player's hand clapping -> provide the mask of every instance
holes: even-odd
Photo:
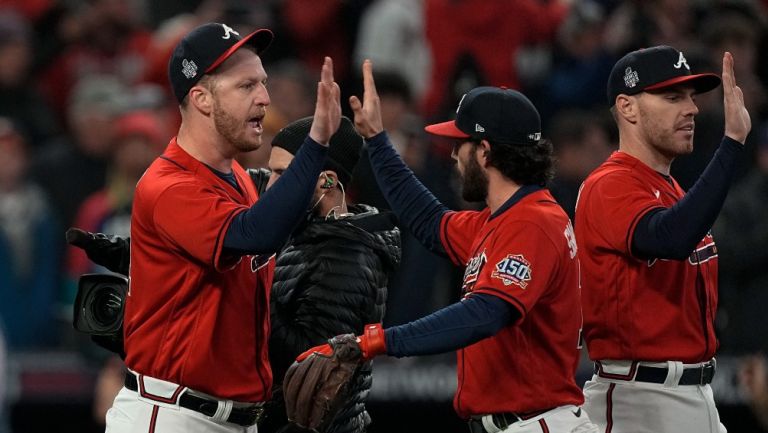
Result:
[[[369,60],[365,60],[362,66],[364,90],[363,98],[363,102],[356,96],[351,96],[349,102],[354,114],[354,119],[355,127],[359,134],[368,139],[378,134],[384,130],[383,125],[379,98],[374,81],[372,69],[372,62]]]
[[[338,85],[334,80],[333,71],[333,63],[331,57],[325,57],[321,72],[321,79],[318,83],[317,92],[317,98],[313,121],[309,134],[313,140],[324,145],[328,145],[331,137],[338,130],[341,119],[340,94],[340,89]]]

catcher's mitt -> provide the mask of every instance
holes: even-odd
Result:
[[[331,338],[329,342],[332,353],[316,352],[300,362],[294,362],[288,370],[283,383],[283,392],[288,420],[303,428],[322,432],[333,420],[337,412],[349,395],[348,384],[363,361],[362,353],[356,338],[352,333]]]

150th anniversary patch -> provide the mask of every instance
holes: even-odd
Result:
[[[527,287],[528,283],[531,279],[532,271],[529,262],[525,259],[523,255],[517,254],[509,254],[495,265],[495,269],[491,275],[494,278],[498,278],[507,286],[514,284],[524,289]]]

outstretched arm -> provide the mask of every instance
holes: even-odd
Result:
[[[257,253],[273,253],[281,247],[304,216],[312,196],[317,178],[324,164],[329,140],[338,129],[341,121],[340,92],[338,84],[334,81],[333,64],[330,57],[326,57],[321,72],[321,78],[317,88],[317,100],[313,120],[308,137],[286,171],[274,185],[250,209],[235,216],[228,228],[224,241],[224,247],[228,253],[237,255]]]
[[[354,114],[354,121],[357,132],[366,139],[370,159],[377,182],[387,201],[397,216],[426,248],[437,253],[446,254],[440,241],[439,230],[441,218],[448,210],[416,177],[399,156],[384,131],[381,115],[380,100],[376,90],[372,69],[371,60],[366,60],[362,66],[364,86],[363,102],[356,96],[350,96],[350,104]]]
[[[736,84],[733,69],[733,56],[727,51],[723,58],[722,82],[724,95],[725,135],[719,148],[705,170],[690,190],[680,201],[670,208],[651,211],[639,221],[632,238],[632,253],[642,258],[681,259],[687,258],[710,229],[721,210],[729,189],[744,142],[751,129],[751,120],[744,104],[743,93]]]

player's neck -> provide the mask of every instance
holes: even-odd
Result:
[[[671,165],[673,159],[661,153],[645,140],[641,137],[636,136],[632,134],[627,134],[620,132],[619,147],[619,151],[632,156],[636,158],[655,171],[669,176]]]
[[[177,144],[184,150],[197,160],[211,167],[224,173],[231,172],[232,163],[234,155],[229,155],[222,151],[222,145],[217,140],[218,135],[212,137],[210,133],[201,133],[198,129],[188,124],[182,123],[177,136]]]
[[[492,214],[496,212],[503,204],[507,202],[512,195],[520,189],[520,185],[506,178],[497,171],[495,170],[490,170],[487,172],[488,180],[488,196],[486,200],[488,207]]]

